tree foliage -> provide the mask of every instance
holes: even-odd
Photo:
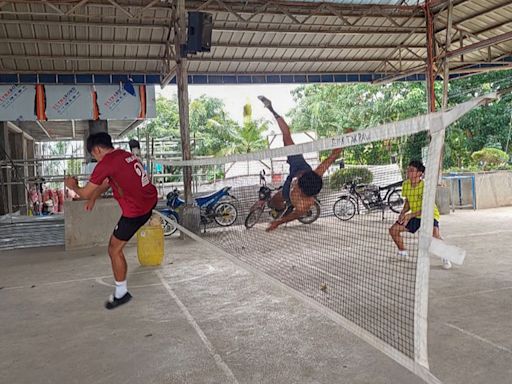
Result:
[[[350,182],[355,181],[356,183],[367,184],[371,183],[373,180],[373,175],[371,171],[367,168],[361,167],[351,167],[349,168],[339,169],[332,174],[330,178],[330,185],[331,189],[336,190],[342,188],[346,184]]]
[[[480,164],[484,170],[488,170],[490,168],[494,166],[499,166],[505,164],[509,159],[509,155],[503,151],[499,149],[493,148],[484,148],[480,150],[475,152],[471,156],[472,159]]]
[[[471,154],[485,147],[500,149],[510,154],[510,144],[512,123],[511,119],[512,113],[512,95],[508,93],[498,100],[488,105],[475,109],[449,127],[446,134],[444,164],[445,168],[461,168],[470,166],[474,164]],[[450,82],[449,96],[450,105],[454,105],[484,94],[498,88],[504,88],[512,84],[512,71],[503,71],[478,75]]]
[[[319,138],[333,136],[383,124],[407,119],[427,112],[425,82],[396,82],[384,85],[358,84],[308,85],[300,86],[291,93],[297,105],[288,115],[292,131],[314,131]],[[265,133],[268,127],[268,122],[253,120],[252,109],[249,104],[244,106],[244,122],[240,125],[225,112],[225,106],[221,100],[203,95],[190,103],[190,132],[195,144],[193,148],[195,155],[223,155],[237,153],[246,153],[266,147]],[[510,155],[512,124],[512,97],[510,93],[497,101],[472,111],[447,129],[445,144],[444,167],[452,169],[475,167],[479,162],[470,156],[483,148],[496,148]],[[344,151],[345,161],[350,164],[385,164],[396,159],[403,168],[411,159],[421,159],[422,150],[428,143],[429,138],[425,131],[416,135],[351,147]],[[499,87],[512,85],[512,70],[479,75],[450,81],[449,94],[449,107],[483,94]],[[146,124],[152,137],[179,139],[179,123],[178,102],[176,98],[170,99],[159,97],[157,101],[157,118]],[[442,91],[442,82],[436,82],[435,89],[439,110]]]
[[[398,82],[381,86],[366,84],[332,85],[308,85],[300,87],[293,93],[297,107],[290,112],[292,130],[298,131],[314,130],[319,137],[327,137],[358,130],[390,122],[403,120],[427,112],[425,87],[423,83],[414,83]],[[344,156],[348,163],[359,164],[376,164],[389,163],[391,156],[395,155],[401,163],[406,163],[413,158],[418,158],[422,146],[426,145],[425,135],[420,134],[405,138],[378,143],[372,143],[349,148],[345,151]]]
[[[219,98],[213,98],[204,95],[191,101],[189,108],[189,126],[191,138],[194,142],[193,151],[195,156],[216,155],[223,155],[239,153],[246,153],[267,147],[267,142],[264,135],[268,128],[268,122],[252,119],[252,109],[249,103],[244,106],[244,121],[242,125],[233,120],[225,111],[224,103]],[[157,117],[149,122],[145,127],[153,138],[169,138],[180,139],[178,101],[176,97],[170,99],[159,97],[156,104]]]
[[[425,83],[397,82],[380,86],[367,84],[329,85],[305,85],[298,88],[292,93],[297,105],[290,113],[292,131],[315,131],[319,137],[327,137],[358,130],[389,122],[404,120],[427,112]],[[475,160],[471,158],[472,153],[485,147],[499,149],[510,154],[512,125],[512,97],[510,93],[497,101],[473,110],[447,129],[445,145],[444,167],[453,169],[475,166]],[[389,163],[392,157],[396,157],[403,168],[411,159],[421,159],[422,150],[428,143],[428,135],[424,132],[412,136],[348,148],[343,155],[347,163],[358,164],[378,164]],[[486,93],[494,89],[509,87],[512,83],[512,71],[502,71],[489,73],[451,81],[449,88],[449,107]],[[442,82],[436,82],[435,89],[438,110],[442,92]]]

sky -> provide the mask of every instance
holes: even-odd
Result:
[[[277,126],[270,112],[264,108],[262,103],[257,98],[258,95],[264,95],[272,101],[275,110],[280,114],[284,116],[296,105],[290,92],[299,86],[298,84],[291,85],[285,84],[265,84],[263,85],[189,85],[189,98],[192,100],[204,95],[221,99],[224,103],[226,112],[235,120],[242,124],[243,118],[243,107],[248,101],[252,105],[253,119],[264,119],[270,121],[273,125],[273,130],[278,130]],[[170,98],[177,93],[176,85],[170,85],[163,89],[156,87],[156,96],[161,95],[165,97]]]

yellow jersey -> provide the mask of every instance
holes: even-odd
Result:
[[[422,210],[422,203],[424,186],[424,182],[422,179],[414,188],[410,180],[405,180],[402,184],[402,196],[407,199],[411,212],[416,212]],[[440,220],[440,215],[439,211],[437,207],[434,202],[434,219],[438,221]],[[418,218],[422,218],[419,215]]]

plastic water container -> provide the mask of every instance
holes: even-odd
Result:
[[[164,235],[162,225],[145,225],[137,233],[137,251],[139,263],[143,266],[157,266],[162,263],[164,256]]]

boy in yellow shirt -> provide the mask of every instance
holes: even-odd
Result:
[[[402,195],[405,199],[405,203],[397,221],[393,226],[389,228],[389,232],[393,240],[398,248],[397,259],[407,260],[409,256],[401,237],[401,232],[406,232],[415,233],[420,228],[421,222],[422,204],[424,185],[424,181],[420,178],[424,175],[425,168],[421,161],[414,160],[409,163],[407,170],[407,178],[402,185]],[[436,205],[434,205],[434,220],[433,237],[441,239],[439,228],[440,213]],[[443,269],[451,269],[451,264],[449,260],[443,258]]]

